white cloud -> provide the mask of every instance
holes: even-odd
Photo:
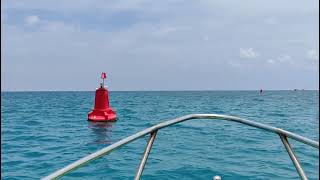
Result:
[[[311,49],[307,51],[307,58],[314,60],[319,60],[319,51],[318,51],[315,49]]]
[[[268,59],[267,58],[266,63],[271,64],[287,63],[294,64],[293,60],[292,62],[292,58],[291,56],[286,54],[282,54],[282,55],[277,56],[279,57]]]
[[[280,62],[290,62],[291,60],[291,56],[290,56],[286,54],[282,55],[281,55],[276,59]]]
[[[275,64],[276,63],[275,60],[271,59],[269,59],[268,58],[267,63],[271,64]]]
[[[31,26],[36,24],[40,22],[40,18],[38,16],[32,15],[31,16],[27,16],[25,19],[25,22],[26,24]]]
[[[253,50],[253,48],[240,48],[240,57],[243,58],[249,59],[253,59],[257,57],[258,57],[258,53]]]
[[[209,38],[206,34],[203,38],[204,41],[208,41],[209,39]]]

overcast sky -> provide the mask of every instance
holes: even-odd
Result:
[[[163,0],[159,1],[149,0],[117,0],[113,1],[103,0],[57,0],[53,1],[33,0],[24,1],[6,0],[1,2],[1,57],[1,90],[27,91],[34,90],[95,90],[99,82],[101,72],[105,71],[108,75],[107,84],[110,90],[223,90],[272,89],[319,89],[319,0],[228,0]]]

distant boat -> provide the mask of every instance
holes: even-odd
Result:
[[[261,88],[259,94],[262,95],[263,94],[263,90]]]

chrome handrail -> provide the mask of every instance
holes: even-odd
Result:
[[[296,169],[300,176],[303,180],[307,179],[307,178],[302,168],[291,147],[287,139],[290,138],[308,145],[313,147],[319,149],[319,142],[315,141],[285,130],[260,123],[244,119],[238,117],[225,115],[215,114],[191,114],[163,122],[141,131],[121,140],[98,151],[82,158],[51,174],[43,178],[43,180],[56,179],[70,172],[91,161],[101,157],[122,146],[146,135],[151,134],[150,138],[149,140],[135,177],[136,180],[140,179],[146,162],[154,140],[156,136],[158,130],[179,123],[189,120],[194,119],[218,119],[232,121],[265,130],[273,133],[278,134],[295,166]]]

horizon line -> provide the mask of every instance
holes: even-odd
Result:
[[[173,92],[192,91],[259,91],[260,89],[238,89],[230,90],[224,89],[218,90],[219,89],[215,90],[109,90],[107,91],[114,92],[148,92],[146,91],[153,92],[162,92],[160,91],[167,92]],[[1,90],[1,92],[93,92],[96,90]],[[319,89],[262,89],[264,91],[295,91],[293,90],[302,91],[319,91]]]

